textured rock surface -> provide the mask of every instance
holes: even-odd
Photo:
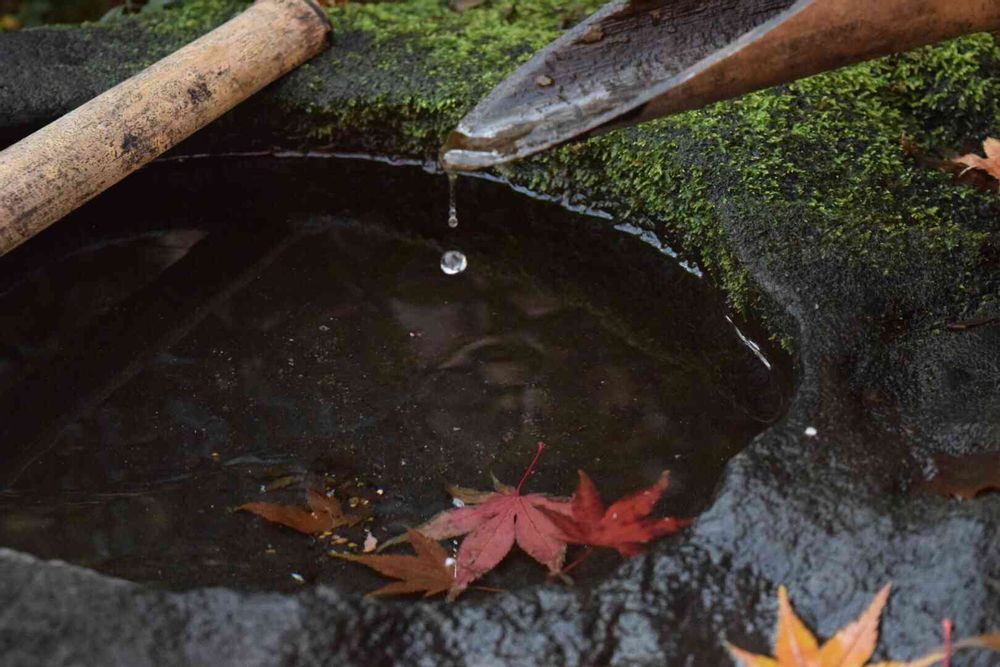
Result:
[[[371,602],[319,588],[292,597],[209,590],[169,595],[12,552],[0,552],[0,662],[7,664],[540,664],[724,665],[722,638],[764,650],[774,619],[774,589],[785,582],[804,618],[824,637],[853,616],[885,581],[894,581],[896,591],[885,619],[881,653],[904,659],[935,645],[939,619],[952,616],[963,635],[1000,627],[1000,496],[962,503],[910,495],[910,479],[929,468],[932,455],[997,449],[1000,436],[1000,325],[950,333],[948,321],[996,312],[1000,256],[1000,199],[960,187],[921,165],[899,145],[902,134],[932,153],[1000,132],[1000,49],[993,37],[981,35],[823,76],[567,148],[504,173],[515,182],[602,208],[675,241],[726,290],[736,308],[759,308],[774,333],[796,349],[800,368],[799,391],[787,416],[732,460],[714,504],[688,535],[665,541],[590,594],[546,586],[492,597],[475,604]],[[338,30],[330,51],[182,147],[182,151],[323,148],[428,158],[452,123],[494,82],[589,6],[501,2],[457,15],[433,0],[352,6],[330,11]],[[0,36],[0,136],[9,140],[79,103],[239,9],[236,2],[201,0],[132,20],[71,30],[41,30]],[[966,665],[996,664],[994,656],[967,657]]]

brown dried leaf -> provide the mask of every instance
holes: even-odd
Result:
[[[246,503],[236,508],[237,511],[248,511],[267,520],[306,534],[317,534],[347,525],[354,525],[363,518],[352,514],[345,514],[339,502],[334,498],[311,489],[307,493],[308,510],[301,507],[262,502]]]
[[[917,488],[928,493],[970,500],[984,493],[1000,491],[1000,452],[984,452],[960,457],[942,456],[934,459],[939,471],[934,477],[919,484]]]
[[[412,529],[407,532],[407,537],[417,555],[355,555],[331,553],[332,557],[359,563],[373,569],[386,576],[399,579],[369,594],[373,596],[398,595],[417,593],[424,593],[424,598],[450,591],[455,581],[455,562],[437,542]]]
[[[990,137],[983,141],[984,157],[971,153],[955,159],[954,162],[964,166],[968,169],[977,169],[985,172],[995,179],[1000,181],[1000,140]]]
[[[578,40],[579,43],[590,44],[596,43],[602,41],[605,35],[603,29],[600,25],[592,25]]]
[[[953,331],[965,331],[989,325],[1000,321],[1000,316],[994,315],[975,318],[953,322],[947,325],[948,330]]]

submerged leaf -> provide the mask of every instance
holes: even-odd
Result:
[[[984,493],[1000,491],[1000,452],[982,452],[961,457],[942,456],[935,459],[938,471],[934,477],[919,484],[917,488],[929,493],[969,500],[973,499]]]
[[[308,510],[300,507],[263,502],[246,503],[236,508],[237,511],[248,511],[267,520],[306,534],[317,534],[343,526],[356,524],[362,517],[344,513],[340,504],[336,499],[311,489],[307,493]]]

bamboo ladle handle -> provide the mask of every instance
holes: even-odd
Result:
[[[326,14],[311,0],[260,0],[228,22],[60,118],[0,153],[0,255],[3,255],[175,145],[255,93],[319,53],[325,47],[331,28]]]

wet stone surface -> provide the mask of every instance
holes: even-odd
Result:
[[[794,344],[798,371],[795,395],[785,415],[726,463],[719,485],[697,524],[594,582],[574,589],[535,584],[449,606],[442,602],[370,602],[327,585],[306,586],[292,595],[200,588],[172,593],[8,550],[0,552],[0,656],[9,665],[730,665],[722,641],[766,651],[773,629],[778,584],[787,584],[797,609],[821,637],[853,619],[887,580],[895,588],[882,625],[879,659],[916,657],[938,643],[941,617],[952,617],[960,636],[1000,628],[1000,497],[964,502],[914,493],[913,481],[934,471],[934,458],[996,451],[1000,442],[1000,325],[953,333],[946,324],[997,311],[997,200],[955,188],[949,178],[924,169],[901,145],[899,135],[916,135],[934,149],[974,148],[997,132],[996,40],[985,34],[783,87],[746,99],[560,151],[551,160],[514,166],[507,173],[517,182],[607,209],[629,222],[687,241],[686,253],[701,254],[745,306],[758,298],[776,333]],[[332,11],[339,28],[329,51],[196,136],[182,151],[261,150],[277,147],[371,152],[420,159],[432,157],[463,112],[522,57],[557,34],[564,6],[517,2],[519,18],[498,2],[458,15],[439,3],[350,4]],[[242,5],[224,0],[190,0],[176,13],[76,30],[25,31],[0,38],[0,144],[24,135],[123,79],[230,15]],[[240,231],[224,238],[243,252],[218,252],[203,241],[192,248],[219,263],[217,282],[187,279],[182,271],[125,336],[112,327],[107,340],[151,340],[170,332],[156,323],[177,322],[228,285],[225,279],[267,260],[280,236],[260,240],[248,231],[269,229],[237,196],[226,219],[242,221]],[[99,224],[67,227],[66,248],[78,248],[97,231],[126,236],[137,220],[119,212]],[[94,385],[126,371],[104,356],[71,359],[77,376]],[[466,237],[434,237],[447,229],[444,196],[426,237],[442,239],[430,264],[436,267],[453,240],[474,259],[479,254]],[[22,258],[59,256],[50,234],[27,245]],[[523,454],[491,463],[502,477],[518,474]],[[191,223],[201,210],[181,196],[168,201]],[[322,179],[301,184],[307,196],[323,196],[334,185]],[[967,654],[960,667],[992,667],[996,656]],[[43,440],[66,425],[44,425],[21,435]],[[165,179],[164,187],[190,191],[192,175]],[[589,280],[587,301],[606,284]]]
[[[11,257],[0,277],[0,308],[11,316],[0,337],[4,489],[0,494],[0,546],[67,561],[161,589],[224,585],[246,590],[295,591],[302,580],[356,593],[373,590],[380,580],[365,569],[326,557],[333,541],[307,538],[230,509],[251,500],[302,504],[305,487],[332,488],[345,506],[353,501],[374,514],[362,527],[336,531],[342,542],[363,543],[366,529],[382,542],[448,507],[445,482],[488,489],[491,472],[514,484],[540,440],[549,445],[529,488],[567,495],[575,488],[576,469],[586,469],[610,499],[651,484],[663,469],[671,469],[673,483],[660,511],[687,517],[707,508],[726,462],[788,405],[787,361],[774,353],[774,370],[742,342],[717,294],[653,247],[593,220],[483,182],[461,183],[462,229],[445,228],[445,180],[416,171],[358,162],[214,159],[154,165]],[[516,556],[482,583],[514,590],[545,581],[544,570]],[[579,587],[591,587],[613,572],[621,560],[611,553],[593,558],[575,572]],[[459,244],[474,261],[462,275],[445,275],[436,265],[441,243]],[[318,192],[307,182],[337,183]]]

